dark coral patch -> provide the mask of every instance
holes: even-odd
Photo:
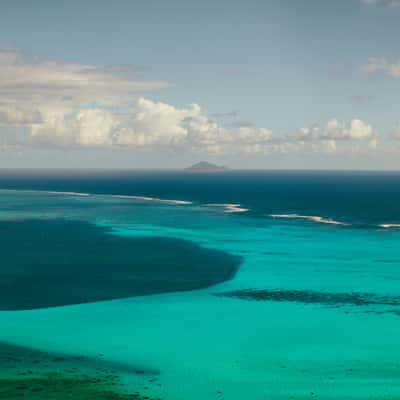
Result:
[[[55,372],[50,374],[42,374],[26,377],[0,377],[0,399],[9,400],[20,400],[22,397],[30,400],[64,400],[71,399],[120,400],[139,400],[150,399],[150,397],[136,392],[132,393],[126,392],[122,389],[115,389],[117,385],[115,381],[105,380],[98,378],[83,377]]]
[[[400,306],[400,296],[382,296],[370,293],[350,292],[352,293],[336,293],[308,290],[287,290],[275,289],[271,290],[257,289],[244,289],[235,291],[216,293],[215,295],[219,297],[229,297],[252,301],[293,302],[307,304],[319,304],[332,307],[346,306]]]
[[[152,368],[132,364],[119,364],[101,357],[88,357],[80,355],[72,355],[56,353],[49,353],[24,347],[0,343],[0,400],[19,400],[23,399],[36,400],[65,400],[69,399],[90,400],[142,400],[146,399],[159,400],[159,396],[153,394],[158,392],[160,372]],[[136,383],[134,387],[128,387],[122,383],[120,378],[120,374],[134,374],[143,378]]]

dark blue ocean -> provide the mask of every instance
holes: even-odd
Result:
[[[235,171],[212,173],[166,172],[148,171],[142,172],[120,171],[56,171],[52,172],[36,170],[4,171],[0,172],[0,189],[22,189],[103,194],[146,196],[160,198],[186,200],[201,204],[215,203],[222,204],[240,204],[249,210],[250,215],[264,217],[271,214],[294,214],[324,217],[359,225],[394,224],[400,223],[400,172],[355,172],[303,171]]]

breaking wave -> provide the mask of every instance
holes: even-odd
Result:
[[[183,205],[187,205],[194,204],[190,201],[183,200],[165,199],[152,197],[144,196],[122,195],[99,195],[101,196],[105,196],[122,199],[142,201],[149,202],[163,203],[168,204]]]
[[[381,228],[386,229],[400,229],[400,224],[379,224],[378,226]]]
[[[6,192],[32,193],[45,194],[64,196],[91,197],[96,197],[117,198],[121,199],[160,203],[180,205],[189,205],[193,203],[191,201],[170,199],[165,199],[153,197],[143,196],[120,195],[108,194],[90,193],[78,192],[64,191],[36,190],[32,190],[6,189],[1,189],[1,191]]]
[[[176,205],[181,206],[194,204],[192,201],[176,199],[169,199],[146,196],[115,194],[107,194],[69,191],[45,190],[19,189],[0,189],[0,192],[18,193],[47,194],[55,196],[88,197],[111,199],[131,200],[137,202]],[[315,215],[308,215],[293,213],[281,214],[268,214],[269,218],[277,219],[300,220],[316,223],[339,226],[349,226],[373,228],[388,230],[400,230],[400,223],[380,223],[368,225],[356,223],[351,223],[327,217]],[[224,213],[246,213],[252,210],[239,203],[209,203],[207,204],[199,204],[200,206],[205,207],[222,209]]]
[[[237,204],[227,203],[220,204],[216,203],[218,204],[207,204],[204,206],[211,207],[219,207],[224,209],[224,212],[229,213],[239,213],[248,212],[249,210],[248,208],[244,208],[241,204]]]
[[[272,218],[287,219],[299,219],[318,223],[335,225],[348,226],[349,224],[345,222],[336,220],[330,218],[326,218],[321,216],[303,215],[297,214],[271,214],[268,216]]]

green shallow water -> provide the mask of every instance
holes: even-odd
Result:
[[[177,292],[44,309],[0,312],[0,341],[43,351],[92,358],[102,354],[105,361],[120,366],[140,366],[145,370],[158,371],[157,383],[148,381],[148,377],[123,368],[116,368],[119,381],[132,391],[146,386],[153,396],[168,400],[241,399],[400,399],[400,308],[397,304],[399,293],[399,232],[379,229],[359,229],[299,221],[290,222],[223,213],[223,209],[192,205],[150,204],[146,202],[101,198],[74,198],[70,196],[9,193],[1,197],[2,219],[29,218],[61,218],[88,222],[112,229],[113,234],[123,237],[172,238],[186,240],[208,249],[214,249],[244,259],[234,279],[195,291]],[[29,210],[16,207],[17,202],[30,204]]]

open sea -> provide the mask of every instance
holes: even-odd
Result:
[[[400,172],[299,172],[232,171],[212,173],[169,172],[1,170],[0,183],[0,399],[140,399],[187,400],[400,399]],[[101,386],[102,393],[91,392]]]

